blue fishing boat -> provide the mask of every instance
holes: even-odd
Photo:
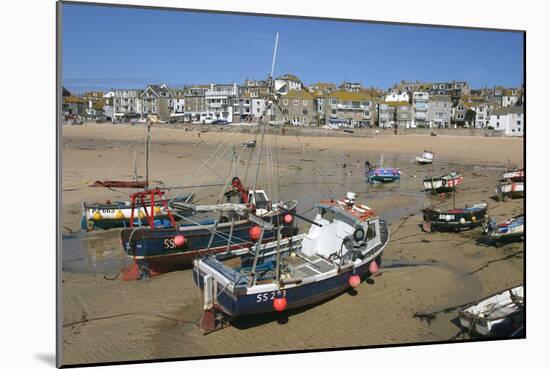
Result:
[[[401,171],[396,168],[373,168],[366,171],[367,180],[371,183],[388,183],[395,182],[400,180]]]
[[[317,206],[318,213],[313,220],[309,220],[311,227],[307,233],[284,239],[278,236],[276,241],[265,244],[257,243],[254,249],[234,253],[232,258],[209,255],[195,260],[193,274],[195,282],[204,293],[204,314],[200,324],[206,330],[216,329],[212,316],[221,315],[228,318],[235,318],[251,315],[292,309],[320,302],[339,294],[350,288],[357,288],[363,279],[378,272],[382,254],[389,240],[389,229],[386,223],[378,217],[372,209],[364,205],[355,204],[355,193],[348,193],[344,200],[327,200],[320,202]],[[275,225],[271,228],[278,234],[281,230],[280,226]]]
[[[175,205],[175,215],[190,211],[191,216],[182,216],[183,221],[177,222],[170,221],[168,226],[131,227],[121,230],[120,241],[126,255],[134,260],[146,275],[153,275],[187,267],[191,265],[193,259],[206,253],[217,253],[252,247],[258,236],[257,226],[249,220],[249,213],[264,221],[274,224],[287,224],[283,237],[294,235],[294,217],[297,201],[290,201],[272,205],[263,189],[245,189],[239,178],[235,177],[232,181],[233,190],[226,192],[227,203],[215,205]],[[271,231],[266,231],[264,235],[264,242],[272,241],[276,235]],[[240,198],[240,203],[230,203],[229,201],[236,193]]]
[[[524,237],[524,214],[511,218],[497,224],[495,220],[491,219],[488,223],[483,229],[483,232],[491,243],[498,245],[503,243],[515,241],[520,240]]]

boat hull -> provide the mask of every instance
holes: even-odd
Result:
[[[513,182],[511,183],[503,183],[498,185],[495,190],[500,201],[504,201],[510,198],[520,198],[524,196],[524,182]]]
[[[120,242],[126,255],[132,258],[142,266],[155,271],[164,272],[189,267],[193,259],[202,255],[207,252],[216,253],[227,251],[230,243],[230,250],[252,247],[253,242],[250,236],[250,229],[255,224],[247,220],[243,220],[234,222],[233,231],[229,242],[229,235],[231,231],[231,222],[219,223],[215,228],[212,221],[198,225],[188,225],[184,226],[152,229],[146,227],[122,229],[120,235]],[[275,224],[283,224],[283,212],[278,212],[273,215],[263,216],[262,220]],[[275,240],[275,233],[271,230],[264,230],[263,242],[269,242]],[[288,237],[294,234],[294,222],[284,227],[283,237]],[[174,238],[181,234],[185,240],[183,246],[176,245]],[[215,235],[212,239],[212,230],[216,229]],[[288,212],[295,213],[295,207]]]
[[[434,178],[430,178],[424,179],[423,184],[425,189],[431,191],[438,193],[454,191],[455,187],[459,184],[463,182],[463,176],[453,176],[449,175],[449,176],[438,177]]]
[[[428,229],[424,230],[430,231],[434,230],[441,231],[449,231],[458,232],[467,230],[482,226],[487,222],[487,208],[486,204],[483,208],[461,211],[463,209],[440,210],[429,208],[423,210],[423,216],[425,224],[428,224]]]

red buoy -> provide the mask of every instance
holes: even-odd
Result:
[[[253,241],[258,241],[261,235],[261,230],[259,226],[255,225],[256,226],[251,227],[249,231],[250,239]]]
[[[370,263],[369,268],[369,272],[372,274],[374,274],[378,272],[379,268],[377,263],[374,260]]]
[[[360,285],[361,281],[360,277],[358,275],[354,274],[350,276],[348,281],[350,286],[353,288],[357,288]]]
[[[288,224],[292,223],[293,219],[293,216],[290,214],[285,214],[283,218],[284,223]]]
[[[176,235],[174,238],[174,244],[179,248],[183,247],[185,242],[185,237],[182,235]]]
[[[273,301],[273,306],[274,308],[277,312],[281,312],[285,310],[287,306],[287,301],[285,297],[276,297]]]

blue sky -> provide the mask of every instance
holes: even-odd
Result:
[[[63,84],[72,92],[118,88],[143,88],[149,83],[165,83],[174,87],[192,83],[231,82],[241,83],[247,78],[263,79],[269,74],[276,31],[280,33],[275,75],[290,73],[297,75],[304,83],[325,82],[360,81],[366,86],[376,86],[384,89],[402,80],[434,82],[456,80],[467,80],[473,88],[498,85],[519,86],[523,81],[523,34],[515,32],[487,31],[318,20],[312,20],[114,7],[63,4],[62,50]]]

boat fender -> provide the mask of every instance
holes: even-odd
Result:
[[[356,288],[360,285],[361,281],[360,277],[356,274],[352,274],[349,278],[348,282],[349,284],[352,288]]]
[[[275,297],[273,301],[273,306],[274,308],[277,312],[281,312],[285,310],[287,306],[287,301],[285,297],[281,294],[281,290],[277,292],[277,297]]]
[[[289,224],[291,224],[293,220],[293,216],[290,214],[288,213],[284,215],[283,219],[284,223]]]
[[[460,218],[459,222],[461,223],[459,224],[464,224],[466,222],[465,219],[466,218]]]
[[[363,228],[359,227],[358,229],[357,227],[353,234],[353,237],[356,242],[359,242],[363,240],[365,236],[365,232],[364,232]]]
[[[174,243],[178,248],[182,248],[184,246],[185,242],[185,237],[182,235],[176,235],[174,238]]]
[[[259,226],[255,225],[256,226],[251,227],[249,231],[249,235],[251,240],[253,241],[257,241],[260,237],[261,233],[261,230]]]
[[[372,274],[376,274],[379,270],[379,268],[377,262],[374,260],[370,262],[369,268],[369,272]]]
[[[515,192],[516,190],[516,184],[514,183],[512,183],[511,190],[511,192]]]

